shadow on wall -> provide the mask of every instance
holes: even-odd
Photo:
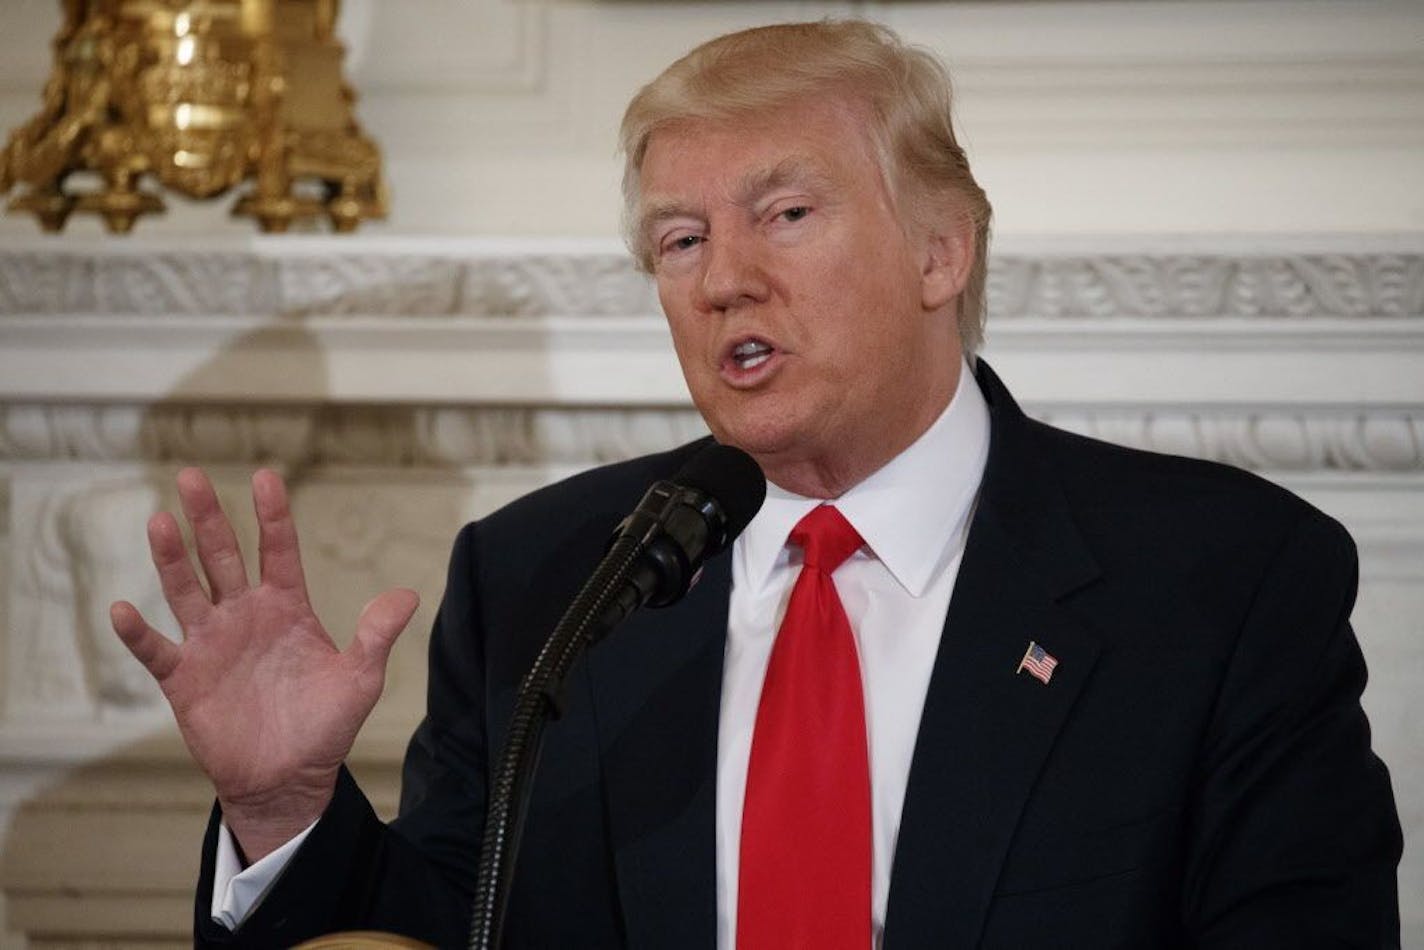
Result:
[[[327,627],[343,646],[365,601],[388,586],[412,586],[421,592],[422,606],[393,652],[384,697],[368,722],[350,762],[380,812],[394,813],[402,744],[423,710],[426,647],[454,528],[469,517],[468,480],[434,453],[417,450],[422,409],[311,404],[214,404],[209,383],[252,356],[278,358],[317,392],[326,392],[327,365],[317,338],[283,323],[238,337],[190,375],[163,401],[134,414],[131,453],[121,460],[56,466],[54,480],[68,483],[47,495],[34,535],[44,550],[12,569],[30,572],[18,585],[31,592],[30,605],[10,618],[17,636],[23,624],[73,640],[46,654],[74,667],[57,674],[76,678],[90,708],[76,712],[52,710],[90,749],[40,749],[36,757],[53,764],[42,789],[15,810],[0,859],[7,930],[33,948],[91,946],[134,948],[189,946],[201,837],[212,801],[211,786],[188,756],[157,687],[117,639],[108,622],[108,606],[115,599],[130,599],[156,627],[176,637],[179,628],[164,605],[147,551],[144,524],[156,509],[179,511],[172,477],[186,464],[207,469],[233,522],[254,579],[256,543],[248,482],[252,470],[265,464],[284,473],[291,492],[313,603]]]

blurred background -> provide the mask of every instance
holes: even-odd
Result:
[[[457,525],[551,479],[593,464],[668,447],[700,434],[651,292],[621,248],[617,122],[630,95],[682,52],[720,32],[781,20],[853,15],[879,20],[944,57],[955,81],[959,130],[995,210],[987,357],[1033,415],[1114,441],[1230,462],[1287,485],[1347,524],[1360,546],[1362,578],[1354,623],[1372,671],[1365,698],[1379,752],[1391,768],[1407,840],[1400,880],[1407,946],[1424,946],[1424,853],[1424,367],[1424,4],[1416,0],[1014,0],[815,3],[603,0],[311,0],[316,19],[337,14],[318,71],[288,74],[286,94],[330,133],[306,168],[345,167],[340,188],[297,187],[294,206],[263,190],[291,170],[265,166],[208,201],[157,186],[152,172],[110,180],[109,216],[161,193],[165,213],[139,213],[123,236],[79,203],[59,233],[45,233],[30,212],[0,215],[0,947],[187,946],[199,841],[211,794],[175,736],[160,697],[107,629],[107,603],[122,596],[164,617],[143,544],[145,518],[173,501],[172,474],[186,463],[208,467],[248,536],[246,479],[256,465],[277,466],[292,480],[314,600],[340,640],[369,596],[394,583],[419,587],[425,603],[397,651],[386,696],[364,731],[353,764],[382,810],[393,809],[402,744],[423,709],[425,637]],[[185,0],[0,0],[0,130],[39,116],[66,11],[161,18],[181,55]],[[8,199],[38,193],[21,183],[64,132],[9,152]],[[119,165],[144,145],[114,132],[94,146]],[[320,213],[294,213],[286,234],[262,233],[255,223],[324,201]],[[297,0],[230,2],[281,19]],[[79,95],[118,96],[93,84],[63,88],[73,116]],[[159,94],[147,108],[182,109]]]

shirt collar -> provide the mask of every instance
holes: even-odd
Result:
[[[872,551],[911,596],[920,597],[946,561],[962,548],[970,514],[987,460],[989,437],[989,412],[980,388],[967,366],[962,363],[959,384],[951,401],[933,424],[912,444],[877,471],[833,501]],[[765,586],[785,549],[787,537],[798,520],[825,500],[803,497],[768,482],[766,501],[738,540],[747,581],[758,591]]]

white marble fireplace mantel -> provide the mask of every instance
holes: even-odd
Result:
[[[417,586],[425,605],[395,653],[389,689],[355,757],[382,807],[391,808],[402,739],[421,710],[424,634],[439,596],[447,547],[459,523],[567,471],[676,444],[704,431],[682,384],[652,289],[615,242],[380,238],[205,239],[201,242],[0,240],[0,787],[0,873],[10,929],[35,947],[184,945],[197,838],[208,803],[152,687],[106,628],[107,602],[122,595],[163,616],[142,541],[146,515],[172,500],[171,475],[183,463],[208,466],[233,511],[245,511],[245,479],[255,465],[276,465],[290,476],[316,603],[334,631],[348,630],[366,597],[392,583]],[[1391,766],[1409,846],[1400,876],[1402,894],[1424,893],[1424,857],[1411,842],[1424,830],[1424,407],[1424,236],[1417,235],[1011,239],[995,245],[986,356],[1031,414],[1117,442],[1226,461],[1280,481],[1345,522],[1361,545],[1361,593],[1354,621],[1373,673],[1365,699],[1381,754]],[[1424,909],[1405,901],[1406,944],[1424,942]]]

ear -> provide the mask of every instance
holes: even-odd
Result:
[[[964,289],[974,262],[975,252],[974,225],[967,217],[955,216],[952,220],[936,224],[925,236],[922,264],[922,307],[928,311],[939,310],[960,295]]]

